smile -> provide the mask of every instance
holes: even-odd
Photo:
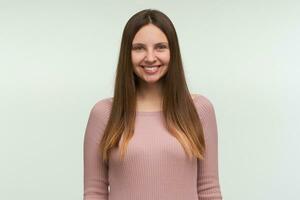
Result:
[[[160,65],[156,65],[158,66],[141,66],[144,70],[145,73],[149,75],[153,75],[157,73],[158,72],[160,67],[162,66]]]
[[[152,68],[161,67],[162,65],[149,66],[145,66],[141,65],[141,67],[146,68]]]

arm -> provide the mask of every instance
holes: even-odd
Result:
[[[99,145],[102,134],[104,130],[102,113],[100,109],[94,106],[90,112],[90,114],[86,128],[85,132],[84,141],[84,150],[83,154],[84,158],[84,200],[108,200],[108,176],[107,174],[108,170],[107,166],[101,163],[101,158],[99,152]]]
[[[197,181],[198,200],[221,200],[222,198],[219,182],[218,169],[218,136],[216,118],[214,108],[210,101],[204,97],[204,106],[203,104],[200,110],[200,113],[202,120],[201,120],[203,128],[205,138],[206,146],[206,154],[204,160],[197,160],[197,174],[198,172]]]

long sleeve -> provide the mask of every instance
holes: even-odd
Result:
[[[102,164],[99,149],[100,140],[104,130],[103,115],[103,111],[97,104],[91,109],[85,132],[84,139],[84,150],[83,154],[84,158],[84,200],[108,200],[108,169],[106,165]]]
[[[201,105],[199,109],[201,122],[202,122],[204,133],[206,145],[206,154],[204,160],[197,160],[197,184],[198,200],[221,200],[222,198],[219,182],[218,167],[218,135],[216,119],[214,108],[211,102],[205,97],[203,99],[204,104]]]

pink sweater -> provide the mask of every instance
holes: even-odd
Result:
[[[206,159],[200,161],[195,158],[191,161],[189,161],[182,147],[175,137],[171,136],[162,124],[162,111],[152,112],[137,112],[134,136],[130,141],[123,162],[119,160],[116,148],[112,151],[108,166],[101,164],[98,150],[98,146],[110,113],[112,102],[112,98],[106,98],[98,101],[91,109],[85,132],[84,143],[84,200],[222,200],[219,182],[218,169],[218,142],[216,118],[212,103],[203,95],[197,94],[197,96],[193,99],[204,129],[205,140],[207,145],[207,150]]]

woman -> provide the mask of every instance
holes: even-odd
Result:
[[[207,98],[199,94],[190,94],[186,82],[175,28],[169,18],[159,10],[147,9],[139,12],[132,16],[127,23],[123,32],[115,82],[114,97],[99,100],[91,110],[85,133],[84,144],[84,200],[201,200],[222,200],[219,183],[218,168],[217,125],[213,106]]]

